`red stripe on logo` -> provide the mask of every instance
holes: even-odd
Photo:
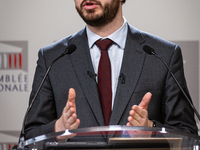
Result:
[[[11,54],[9,54],[9,68],[11,68],[12,59],[11,58]]]
[[[20,52],[19,54],[19,66],[20,70],[22,66],[22,57]]]
[[[14,64],[15,68],[18,66],[16,65],[17,63],[17,57],[15,53],[14,56]]]

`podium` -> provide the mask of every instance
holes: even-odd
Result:
[[[200,150],[200,137],[196,135],[183,133],[184,132],[178,132],[170,129],[162,128],[141,127],[119,126],[102,126],[94,127],[82,128],[71,130],[67,130],[60,132],[52,133],[39,136],[35,137],[19,143],[18,148],[16,149],[23,150],[104,150],[102,149],[111,150]],[[66,140],[62,142],[56,142],[55,139],[57,136],[61,136]]]

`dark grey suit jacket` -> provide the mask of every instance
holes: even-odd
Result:
[[[121,70],[125,78],[125,83],[122,83],[119,79],[114,105],[113,111],[111,116],[110,125],[126,125],[130,110],[133,105],[138,105],[145,93],[149,92],[153,95],[148,107],[149,119],[155,120],[157,127],[165,127],[197,134],[197,127],[194,118],[194,113],[191,107],[179,89],[166,68],[160,60],[153,56],[146,54],[143,50],[143,46],[147,44],[152,46],[155,50],[157,54],[165,60],[185,91],[188,92],[184,75],[181,50],[179,46],[144,32],[140,31],[129,25],[128,26],[128,32]],[[42,79],[47,68],[54,59],[64,52],[65,48],[72,43],[76,45],[77,47],[76,51],[70,55],[66,55],[55,63],[50,72],[48,77],[41,90],[28,116],[28,120],[25,126],[26,139],[43,134],[54,132],[54,126],[55,122],[61,115],[64,107],[67,101],[69,88],[74,88],[76,91],[76,101],[77,115],[81,122],[79,128],[95,126],[103,126],[104,122],[98,93],[97,84],[94,79],[88,75],[88,71],[94,73],[90,55],[87,36],[84,28],[83,30],[73,35],[63,39],[51,45],[41,49],[39,52],[39,56],[30,98],[31,101]]]

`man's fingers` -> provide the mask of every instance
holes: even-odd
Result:
[[[134,119],[132,116],[129,116],[128,119],[128,123],[129,121],[128,125],[129,124],[132,126],[140,126],[140,124],[139,120]]]
[[[70,88],[68,94],[68,99],[65,107],[63,111],[66,113],[67,111],[73,107],[75,111],[76,114],[76,106],[75,102],[76,94],[74,89],[72,88]]]
[[[63,117],[67,119],[70,118],[74,113],[75,115],[75,110],[72,106],[70,109],[65,109],[63,115],[66,117]]]
[[[147,111],[148,105],[151,99],[152,95],[151,93],[146,93],[143,98],[142,100],[138,106],[136,105],[132,106],[132,110],[130,110],[129,114],[131,115],[128,117],[128,121],[127,126],[149,126],[148,123],[149,119],[148,121],[148,113]]]
[[[152,95],[149,91],[148,93],[145,94],[142,100],[139,105],[139,107],[144,108],[142,109],[147,109],[148,107],[148,105],[151,99]]]
[[[72,124],[70,128],[73,129],[77,129],[80,124],[80,119],[76,119],[76,121]]]
[[[66,127],[72,126],[70,125],[72,124],[76,121],[77,117],[77,115],[75,114],[71,114],[70,116],[67,116],[65,117]],[[67,119],[67,117],[68,117],[68,118]]]
[[[80,122],[80,120],[78,119],[76,114],[75,113],[71,114],[71,112],[68,112],[64,114],[63,119],[65,120],[63,120],[65,128],[68,129],[73,129],[79,126]]]
[[[76,94],[74,89],[70,87],[68,95],[68,99],[66,105],[63,110],[62,115],[56,122],[55,125],[55,132],[64,131],[62,130],[70,129],[74,129],[78,128],[79,124],[80,126],[80,121],[77,117],[76,110],[76,106],[75,102]],[[55,139],[60,140],[65,139],[61,137],[59,137]]]
[[[68,97],[68,101],[71,102],[75,103],[76,93],[74,89],[72,88],[69,89]]]

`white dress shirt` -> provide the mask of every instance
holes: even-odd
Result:
[[[114,100],[115,96],[120,73],[122,62],[124,51],[127,34],[128,30],[127,23],[126,19],[124,17],[124,22],[122,26],[116,31],[110,35],[106,37],[102,37],[94,33],[86,26],[86,30],[88,38],[88,44],[90,49],[90,53],[93,66],[96,75],[98,72],[98,67],[101,54],[100,50],[95,44],[96,41],[100,39],[104,39],[108,38],[112,40],[114,43],[113,45],[109,47],[108,52],[109,57],[110,59],[111,67],[112,85],[112,106],[113,108]],[[96,77],[96,80],[98,83],[97,79]]]

